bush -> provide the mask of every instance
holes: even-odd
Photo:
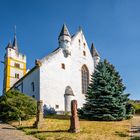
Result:
[[[133,116],[135,112],[135,110],[132,104],[128,101],[126,105],[126,119],[131,119]]]
[[[34,115],[36,115],[37,109],[37,107],[36,100],[31,97],[28,96],[24,94],[17,91],[12,91],[14,90],[10,91],[9,91],[2,96],[0,98],[0,119],[4,121],[15,120],[21,119],[24,120],[31,118]]]
[[[136,114],[140,114],[140,102],[137,102],[133,100],[130,100],[129,103],[132,104],[132,105],[134,109]]]

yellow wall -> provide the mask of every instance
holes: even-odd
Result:
[[[10,85],[10,82],[11,78],[16,78],[12,76],[11,77],[10,70],[11,72],[11,68],[19,69],[19,70],[23,71],[23,77],[26,73],[26,63],[22,61],[21,61],[11,58],[8,57],[5,61],[6,61],[5,64],[5,84],[4,88],[6,92],[10,89],[12,85]],[[11,66],[11,61],[18,62],[23,64],[23,68],[18,68],[14,66]]]
[[[26,63],[24,63],[23,71],[23,75],[27,74],[26,73]]]
[[[10,58],[7,58],[6,65],[5,69],[6,67],[6,78],[5,76],[6,80],[6,88],[5,88],[7,92],[10,88]]]

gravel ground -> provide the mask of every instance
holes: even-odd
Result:
[[[26,135],[25,133],[19,130],[18,130],[14,127],[8,124],[0,122],[0,140],[38,140],[38,139],[31,136]]]
[[[138,116],[134,116],[134,117],[131,122],[131,131],[130,129],[131,134],[131,138],[132,140],[137,137],[137,139],[139,139],[140,140],[140,115]]]

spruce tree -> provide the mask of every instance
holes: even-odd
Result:
[[[92,74],[91,79],[88,90],[86,96],[86,102],[83,107],[79,112],[80,116],[83,118],[91,120],[105,120],[109,121],[114,120],[123,120],[126,116],[126,106],[128,99],[129,94],[124,94],[125,87],[122,82],[122,80],[119,74],[115,69],[115,67],[105,60],[103,62],[99,62],[99,63],[96,68],[94,73]]]

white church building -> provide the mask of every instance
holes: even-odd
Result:
[[[56,43],[57,48],[53,52],[41,59],[35,61],[35,65],[30,71],[26,71],[26,56],[19,53],[18,49],[17,40],[15,35],[13,44],[9,43],[6,49],[5,59],[4,82],[4,86],[3,91],[5,92],[11,89],[15,89],[20,91],[39,100],[43,100],[43,104],[48,108],[50,107],[54,108],[56,112],[70,112],[70,104],[72,99],[76,99],[78,103],[78,108],[82,107],[85,100],[85,94],[86,94],[91,75],[94,71],[95,67],[100,60],[100,57],[93,44],[92,44],[90,50],[85,38],[82,30],[80,28],[77,33],[71,36],[66,26],[67,25],[63,25],[62,29],[58,38],[58,46]]]

